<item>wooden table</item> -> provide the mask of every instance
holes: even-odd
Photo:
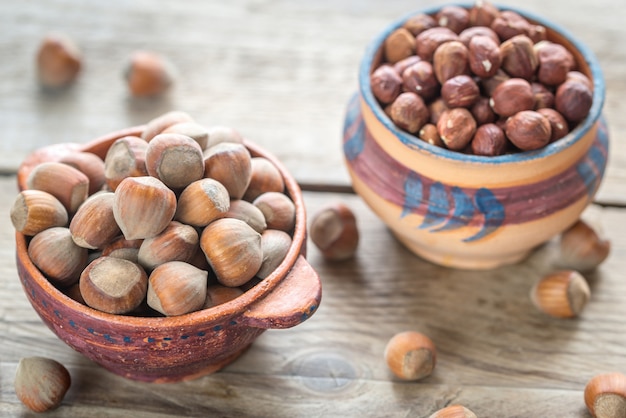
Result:
[[[593,293],[589,304],[578,320],[553,320],[534,309],[527,294],[536,279],[557,267],[556,242],[550,242],[522,263],[485,272],[453,270],[429,264],[406,251],[356,195],[331,192],[350,183],[341,154],[341,133],[345,104],[355,90],[357,69],[365,44],[387,24],[406,13],[441,1],[326,0],[311,2],[248,0],[226,2],[60,1],[0,2],[0,171],[1,214],[0,223],[0,416],[30,416],[14,394],[13,379],[18,360],[25,356],[49,356],[68,366],[74,382],[61,407],[48,416],[69,417],[154,417],[177,416],[254,417],[341,416],[425,417],[448,404],[463,403],[480,417],[590,417],[582,401],[585,383],[597,373],[626,370],[626,227],[624,222],[626,198],[626,148],[619,142],[626,127],[626,77],[626,35],[621,0],[598,0],[580,5],[564,0],[512,0],[506,4],[544,15],[576,35],[596,53],[605,72],[607,91],[605,114],[610,126],[611,150],[606,177],[597,198],[583,216],[613,240],[612,256],[588,278]],[[42,324],[22,292],[15,267],[13,230],[7,215],[16,192],[15,169],[24,156],[37,147],[58,142],[85,142],[106,132],[141,123],[171,108],[185,110],[203,124],[231,125],[279,157],[302,184],[323,184],[328,192],[305,192],[309,215],[328,202],[343,201],[356,212],[362,239],[356,258],[344,263],[326,263],[310,242],[308,258],[323,281],[323,301],[315,316],[295,328],[265,332],[241,358],[218,373],[189,382],[157,385],[130,381],[107,372],[67,347]],[[63,31],[78,41],[85,54],[85,69],[76,85],[61,95],[42,94],[35,82],[33,59],[40,38],[50,31]],[[438,347],[438,364],[432,377],[408,384],[393,378],[382,358],[385,344],[394,333],[410,329],[428,333]],[[130,100],[122,79],[124,63],[132,51],[143,48],[160,52],[173,62],[178,72],[173,90],[159,101]]]

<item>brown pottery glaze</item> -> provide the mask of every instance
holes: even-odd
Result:
[[[321,284],[318,275],[306,260],[306,226],[305,209],[300,187],[276,158],[252,143],[244,142],[253,156],[262,156],[272,161],[280,171],[285,181],[286,191],[296,205],[296,222],[292,245],[285,259],[272,274],[232,301],[207,309],[175,317],[138,317],[107,314],[83,305],[67,296],[50,283],[32,263],[27,253],[28,238],[20,233],[16,233],[16,257],[19,276],[28,299],[45,324],[62,340],[77,351],[114,373],[135,380],[159,382],[172,382],[191,379],[217,371],[237,359],[265,329],[289,328],[299,324],[314,314],[321,300]],[[68,152],[77,150],[91,152],[103,158],[111,144],[119,138],[129,135],[140,136],[144,127],[140,126],[111,133],[84,145],[72,144],[57,144],[37,150],[25,159],[18,171],[18,187],[25,190],[28,174],[39,162],[60,160]]]

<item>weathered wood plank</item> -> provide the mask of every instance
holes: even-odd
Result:
[[[12,391],[12,379],[18,359],[27,355],[45,355],[56,359],[67,365],[76,380],[62,408],[50,416],[82,416],[87,410],[104,417],[128,413],[140,416],[312,416],[424,416],[448,403],[463,403],[482,416],[524,417],[533,416],[586,417],[582,393],[587,380],[599,372],[622,370],[626,362],[623,294],[626,290],[621,274],[625,267],[626,237],[622,210],[592,207],[585,214],[587,219],[605,230],[614,244],[612,257],[588,278],[594,294],[589,305],[578,320],[554,320],[534,310],[527,295],[532,285],[541,275],[558,267],[555,242],[542,247],[524,263],[487,272],[462,271],[437,267],[408,253],[357,196],[306,192],[305,199],[310,216],[325,203],[341,199],[356,212],[361,233],[361,244],[356,259],[342,263],[325,263],[316,248],[309,242],[309,260],[322,277],[324,294],[320,308],[310,320],[290,330],[271,330],[262,335],[242,357],[219,373],[190,382],[162,385],[132,382],[110,374],[68,348],[43,325],[27,301],[19,285],[11,253],[13,235],[10,223],[0,221],[3,255],[0,266],[4,274],[0,284],[0,333],[1,411],[14,416],[23,410]],[[419,383],[399,383],[387,369],[382,356],[386,342],[396,332],[414,328],[430,335],[439,349],[435,374]],[[9,196],[14,193],[14,177],[0,178],[0,191]],[[0,204],[6,214],[10,198]]]
[[[13,171],[27,152],[46,144],[62,142],[84,142],[110,131],[141,123],[167,110],[178,109],[188,111],[202,123],[231,125],[281,158],[298,179],[303,181],[348,184],[349,180],[343,164],[340,144],[345,105],[357,86],[357,71],[362,52],[369,41],[390,22],[412,11],[449,2],[443,1],[398,1],[382,4],[374,0],[303,2],[249,0],[216,4],[197,0],[180,3],[163,1],[159,2],[36,1],[15,3],[3,0],[1,4],[0,25],[3,37],[0,43],[0,124],[3,128],[3,140],[0,144],[0,171]],[[604,70],[607,87],[606,114],[614,142],[607,179],[611,184],[601,190],[599,199],[625,201],[619,187],[626,177],[619,167],[626,167],[626,151],[619,143],[620,133],[626,129],[624,101],[626,61],[626,29],[621,21],[621,3],[616,0],[604,0],[572,7],[565,1],[515,0],[506,4],[545,16],[574,34],[596,53]],[[64,31],[77,40],[85,53],[85,70],[75,86],[63,94],[52,96],[41,93],[34,82],[33,58],[39,41],[46,32]],[[152,49],[171,59],[178,72],[175,86],[170,95],[155,101],[135,101],[128,97],[122,78],[124,65],[131,52],[141,48]]]

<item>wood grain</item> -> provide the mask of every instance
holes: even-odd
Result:
[[[623,254],[626,247],[626,232],[619,222],[623,215],[620,209],[590,207],[584,217],[607,232],[615,247],[612,257],[588,278],[592,289],[592,300],[578,320],[555,320],[535,311],[528,296],[531,285],[544,274],[559,267],[557,246],[554,241],[539,249],[525,263],[482,273],[439,268],[408,253],[357,196],[320,193],[304,193],[310,215],[329,202],[341,200],[356,212],[362,237],[357,258],[344,263],[325,263],[317,249],[309,242],[309,260],[322,277],[324,296],[318,312],[308,321],[289,330],[271,330],[262,335],[241,358],[221,372],[191,382],[158,385],[133,382],[108,373],[65,346],[43,325],[22,294],[11,256],[12,228],[5,220],[2,227],[4,281],[0,282],[0,332],[5,336],[1,341],[1,391],[0,411],[11,416],[24,412],[12,391],[12,377],[19,358],[26,355],[49,355],[67,365],[75,381],[62,407],[49,416],[79,417],[88,411],[103,417],[130,413],[134,416],[424,416],[450,403],[463,403],[481,416],[523,417],[546,416],[586,417],[582,394],[586,382],[597,373],[623,369],[626,360],[623,294],[626,288],[620,274],[626,266]],[[438,363],[433,376],[416,383],[400,382],[390,374],[383,360],[384,345],[393,334],[410,328],[427,333],[438,347]],[[10,197],[15,177],[0,180],[1,190]]]
[[[203,124],[232,126],[279,157],[299,181],[350,184],[342,161],[341,134],[346,103],[357,87],[357,71],[365,45],[390,22],[418,9],[448,3],[444,0],[401,0],[383,3],[373,0],[354,0],[305,2],[246,0],[221,4],[208,4],[204,1],[120,1],[34,0],[26,3],[1,0],[0,29],[3,35],[0,45],[0,122],[4,139],[0,144],[0,171],[12,172],[27,153],[42,145],[63,142],[85,142],[108,132],[143,123],[166,110],[178,109],[187,111]],[[511,0],[505,4],[545,17],[572,33],[596,53],[604,71],[607,88],[605,111],[612,139],[618,139],[626,124],[621,116],[626,110],[622,95],[626,88],[626,45],[619,41],[626,38],[626,30],[620,17],[622,4],[617,0],[601,0],[571,7],[567,1]],[[84,70],[75,86],[62,94],[50,95],[39,90],[35,82],[34,55],[41,38],[50,31],[61,31],[76,39],[84,53]],[[134,100],[129,97],[123,81],[124,67],[131,53],[138,49],[149,49],[162,54],[172,62],[177,72],[174,89],[160,100]],[[625,179],[626,152],[614,147],[610,156],[607,181],[598,196],[598,200],[625,201],[617,186]]]

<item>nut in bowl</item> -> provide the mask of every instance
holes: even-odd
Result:
[[[608,131],[601,114],[605,93],[603,77],[597,60],[589,49],[564,30],[542,18],[508,8],[499,10],[484,1],[472,5],[437,8],[411,13],[388,26],[367,48],[359,69],[359,92],[350,100],[345,118],[343,147],[346,164],[355,190],[407,248],[431,262],[457,268],[486,269],[519,262],[535,248],[573,224],[593,198],[603,177],[608,155]],[[398,31],[411,34],[414,42],[402,56],[389,54],[390,41]],[[545,57],[561,57],[556,64]],[[460,15],[448,13],[450,8],[461,11]]]
[[[63,269],[63,280],[48,277],[29,254],[29,248],[41,228],[67,237],[67,227],[60,226],[67,217],[50,215],[51,223],[16,232],[17,268],[24,290],[31,304],[47,326],[65,343],[110,371],[130,379],[158,382],[170,382],[192,379],[218,370],[235,360],[267,329],[291,328],[306,320],[316,311],[321,299],[321,285],[318,275],[306,260],[306,224],[304,204],[299,186],[277,159],[253,143],[243,139],[243,145],[252,159],[262,158],[274,166],[281,179],[280,189],[294,204],[295,222],[287,233],[279,264],[274,259],[270,269],[240,285],[229,286],[220,282],[211,265],[217,262],[200,250],[203,227],[186,225],[178,221],[169,199],[157,199],[166,209],[146,209],[147,214],[167,213],[166,219],[174,218],[158,236],[148,230],[155,225],[136,225],[127,217],[123,228],[140,239],[125,239],[114,226],[116,218],[138,210],[116,209],[118,190],[129,192],[123,182],[113,181],[110,189],[101,178],[104,190],[86,199],[115,193],[113,198],[99,198],[100,215],[98,223],[102,226],[112,225],[110,238],[118,236],[109,246],[90,238],[95,234],[82,234],[77,241],[91,248],[77,251],[70,268]],[[149,124],[112,133],[84,145],[59,144],[37,150],[25,159],[18,172],[18,183],[21,193],[27,192],[30,174],[44,163],[57,162],[77,153],[89,153],[105,160],[113,143],[130,138],[139,138],[150,128]],[[238,241],[246,245],[249,240],[258,252],[261,247],[261,235],[233,214],[207,207],[210,217],[198,210],[194,218],[203,225],[228,220],[225,224],[236,223],[239,229],[221,228],[226,234],[242,229],[251,239]],[[139,170],[130,177],[132,190],[142,190],[157,181]],[[49,195],[36,201],[51,213],[65,211],[64,206],[51,204]],[[54,263],[42,255],[42,266],[70,264],[59,255]],[[181,250],[168,254],[167,240],[180,246]],[[113,205],[111,216],[104,216],[107,200]],[[133,288],[129,295],[119,295],[119,288]],[[184,149],[197,156],[196,145]],[[88,297],[75,296],[76,287]],[[184,194],[179,190],[175,191],[174,201]],[[168,193],[161,185],[155,191]],[[86,252],[92,260],[87,268]],[[106,282],[114,274],[118,281]],[[121,279],[130,283],[121,287]],[[201,196],[199,187],[192,191]],[[234,254],[230,261],[238,262]],[[231,254],[227,247],[222,253]],[[115,155],[134,155],[128,152]],[[180,306],[183,299],[188,306]]]

